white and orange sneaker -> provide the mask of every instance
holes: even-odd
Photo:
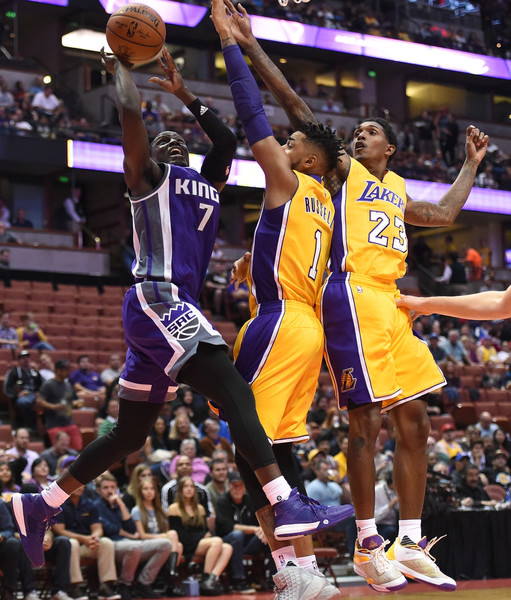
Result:
[[[402,574],[411,579],[429,584],[445,591],[454,591],[456,588],[456,583],[453,579],[442,573],[438,566],[435,563],[435,559],[430,553],[431,548],[442,538],[434,538],[428,542],[425,536],[416,543],[412,542],[406,535],[400,540],[397,538],[387,552],[386,555],[388,559]]]
[[[357,540],[355,548],[353,564],[354,571],[360,576],[364,578],[370,587],[379,592],[392,592],[401,589],[407,585],[406,579],[396,567],[396,566],[389,561],[385,553],[385,548],[389,542],[384,540],[380,535],[373,535],[364,539],[361,545]]]

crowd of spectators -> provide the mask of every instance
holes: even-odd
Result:
[[[477,31],[460,26],[463,16],[460,10],[456,11],[454,7],[438,11],[430,10],[441,5],[419,0],[418,4],[422,11],[419,21],[409,17],[409,8],[414,8],[415,3],[408,6],[404,0],[397,11],[395,2],[368,0],[356,2],[352,0],[326,0],[296,3],[291,0],[284,7],[276,0],[246,0],[242,3],[249,13],[268,17],[300,22],[332,29],[340,29],[378,36],[387,37],[470,52],[484,54],[494,53],[500,55],[499,49],[493,43],[493,35],[485,42],[480,26]],[[471,14],[478,14],[477,7],[473,5]],[[200,0],[196,3],[207,5],[206,0]],[[425,18],[430,18],[432,22],[425,22]],[[189,4],[189,0],[179,0]],[[430,9],[425,17],[424,11]]]
[[[20,136],[35,135],[45,138],[71,138],[86,141],[100,141],[100,136],[92,131],[88,120],[83,116],[71,116],[69,111],[64,102],[56,96],[51,84],[44,84],[41,77],[36,76],[31,86],[27,90],[21,80],[15,81],[10,88],[4,77],[0,75],[0,133],[13,133]]]

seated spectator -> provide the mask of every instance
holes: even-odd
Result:
[[[0,222],[0,243],[19,243],[19,241],[12,232],[7,229],[7,226],[5,222],[1,221]]]
[[[229,489],[228,478],[228,470],[227,461],[219,458],[215,459],[212,459],[210,463],[210,481],[205,486],[205,488],[208,493],[215,512],[216,514],[217,507],[216,507],[218,499],[220,496],[227,493]]]
[[[492,361],[487,363],[485,371],[482,376],[481,381],[481,387],[485,389],[501,389],[502,385],[502,379],[497,369],[496,363]]]
[[[152,480],[153,474],[149,465],[145,463],[139,463],[134,468],[130,477],[129,483],[122,497],[123,502],[125,503],[130,512],[136,504],[136,498],[139,492],[139,488],[146,479]]]
[[[332,506],[342,504],[343,491],[341,485],[335,481],[331,481],[331,467],[327,460],[320,458],[313,462],[313,469],[315,477],[306,487],[306,491],[308,496],[313,498],[322,504]],[[347,519],[333,528],[334,531],[342,531],[346,533],[346,541],[350,555],[354,551],[356,536],[356,527],[354,517]]]
[[[21,316],[20,320],[21,326],[17,330],[20,346],[25,350],[29,350],[33,349],[38,350],[47,350],[52,351],[56,349],[49,343],[47,336],[34,320],[32,313],[28,313]]]
[[[511,358],[510,344],[508,340],[503,340],[500,346],[500,350],[497,353],[497,365],[503,367],[507,368]]]
[[[484,450],[484,445],[482,439],[475,439],[471,444],[469,453],[470,462],[477,467],[480,472],[484,471],[486,467],[486,458]]]
[[[205,280],[203,291],[206,307],[211,307],[215,316],[219,316],[223,314],[223,298],[229,284],[229,278],[224,262],[214,261],[211,265]]]
[[[57,466],[59,459],[63,456],[68,455],[75,456],[78,454],[76,450],[70,448],[70,436],[64,431],[60,431],[56,435],[52,446],[40,453],[40,457],[46,460],[50,469],[50,473],[52,476],[56,474]]]
[[[9,502],[11,499],[13,494],[20,491],[20,486],[16,484],[14,475],[10,465],[5,458],[0,458],[0,493],[1,497],[5,502]]]
[[[249,293],[248,284],[244,281],[239,284],[231,283],[227,288],[227,301],[229,305],[229,310],[231,314],[231,319],[235,322],[238,327],[240,327],[250,318],[249,301]]]
[[[491,362],[492,363],[497,363],[497,352],[494,346],[491,336],[485,336],[481,339],[477,348],[477,352],[480,363],[486,365]]]
[[[24,228],[33,228],[33,224],[30,220],[26,218],[26,214],[25,209],[19,208],[16,213],[16,217],[12,224],[13,227]]]
[[[135,597],[150,598],[158,597],[151,587],[158,573],[169,557],[172,550],[172,543],[167,539],[150,539],[142,540],[138,537],[136,526],[118,491],[117,481],[113,475],[105,472],[97,482],[97,491],[100,498],[96,502],[99,521],[103,528],[103,534],[114,542],[116,561],[122,566],[118,576],[119,590],[122,600],[132,600],[132,588],[135,587]],[[135,586],[133,586],[139,563],[145,563],[138,575]]]
[[[455,364],[455,365],[472,364],[467,355],[464,347],[459,338],[459,332],[455,329],[449,330],[447,341],[442,346],[447,355],[447,359]]]
[[[55,478],[50,475],[48,462],[44,458],[38,457],[33,461],[31,469],[31,479],[25,482],[21,489],[22,493],[38,493],[47,488]]]
[[[43,90],[36,93],[32,100],[32,107],[37,111],[39,115],[44,115],[51,118],[59,106],[60,102],[58,98],[53,94],[53,89],[50,85],[46,85]]]
[[[196,447],[199,451],[198,438],[197,440],[199,434],[197,429],[192,424],[187,414],[187,409],[179,406],[178,413],[170,425],[169,438],[169,449],[175,451],[176,455],[179,452],[182,441],[186,439],[192,439],[196,440]]]
[[[30,352],[27,350],[22,350],[18,355],[18,365],[10,369],[7,373],[4,380],[3,389],[5,394],[13,404],[16,414],[16,426],[21,427],[25,427],[31,429],[35,429],[35,413],[34,409],[36,394],[39,390],[42,384],[42,378],[37,370],[30,365]]]
[[[45,353],[41,353],[39,357],[39,366],[40,364],[39,372],[44,381],[54,378],[55,374],[55,367],[53,362],[49,354]]]
[[[0,83],[0,107],[8,109],[15,107],[15,100],[13,94],[9,90],[6,82],[3,79]]]
[[[225,438],[219,435],[220,427],[218,420],[210,418],[204,421],[202,429],[204,436],[200,441],[199,444],[202,455],[211,458],[213,451],[218,448],[224,449],[228,455],[228,462],[234,462],[234,456],[230,442]]]
[[[431,333],[429,337],[429,348],[432,355],[435,361],[442,370],[446,364],[447,356],[445,351],[439,344],[439,336],[435,333]]]
[[[204,595],[220,595],[224,592],[219,578],[227,566],[232,554],[232,546],[223,542],[221,537],[211,536],[206,525],[206,511],[198,499],[195,484],[191,477],[182,477],[179,481],[176,497],[176,501],[169,506],[168,513],[170,527],[176,531],[183,546],[185,559],[189,562],[194,554],[204,555],[204,569],[200,585],[200,593]]]
[[[232,547],[232,556],[230,561],[231,583],[233,592],[242,594],[256,591],[248,585],[243,560],[245,554],[255,555],[266,554],[271,562],[271,553],[265,536],[257,520],[256,515],[246,491],[245,485],[238,471],[232,471],[228,477],[229,485],[228,492],[222,495],[218,499],[216,510],[216,534]]]
[[[90,370],[90,361],[88,355],[84,354],[78,357],[77,361],[78,365],[78,369],[72,372],[69,379],[78,397],[82,399],[93,399],[98,408],[105,402],[106,396],[106,389],[102,382],[98,373],[94,371]]]
[[[388,471],[376,482],[375,491],[375,520],[377,525],[378,533],[385,539],[393,539],[397,536],[398,528],[398,516],[399,512],[398,499],[393,482],[393,475],[392,471]]]
[[[119,400],[117,396],[110,398],[106,406],[106,415],[105,419],[100,422],[98,429],[98,437],[106,434],[110,432],[115,426],[117,422],[119,413]]]
[[[19,346],[19,341],[17,333],[15,328],[11,324],[10,317],[10,313],[4,311],[0,318],[0,348],[6,349],[10,349],[14,358]]]
[[[475,427],[478,431],[481,438],[487,436],[492,437],[494,433],[498,428],[497,424],[493,422],[492,416],[489,411],[482,411],[479,416],[479,420],[475,425]]]
[[[163,461],[170,461],[176,455],[176,451],[172,449],[172,443],[168,436],[167,426],[163,417],[159,416],[156,420],[148,437],[144,446],[144,454],[148,462],[151,463],[153,474],[159,472],[160,466]]]
[[[52,444],[54,444],[56,435],[61,432],[65,432],[69,435],[71,448],[80,451],[82,448],[82,436],[79,428],[72,420],[72,408],[81,406],[81,401],[77,399],[72,386],[67,379],[70,371],[69,361],[65,360],[58,360],[55,364],[55,377],[44,383],[41,387],[38,394],[36,403],[38,408],[43,410],[43,418],[46,430]]]
[[[83,577],[80,565],[80,557],[96,558],[99,583],[98,600],[120,600],[122,596],[114,591],[117,579],[114,548],[114,542],[109,538],[103,536],[103,528],[100,522],[97,509],[93,501],[83,494],[84,490],[83,485],[73,492],[69,498],[62,506],[62,511],[57,517],[53,530],[56,535],[68,537],[71,545],[70,560],[70,580],[75,593],[71,595],[76,599],[82,596],[80,587],[83,583]]]
[[[346,432],[342,432],[342,438],[339,445],[339,452],[334,455],[334,459],[337,465],[338,475],[337,481],[341,482],[345,481],[347,474],[347,464],[348,442],[348,436]]]
[[[489,484],[497,484],[506,489],[510,488],[511,484],[511,471],[507,463],[509,458],[508,454],[501,450],[499,450],[494,453],[491,463],[491,467],[485,470],[485,475],[487,476]]]
[[[179,564],[183,551],[183,547],[175,530],[169,529],[169,524],[168,519],[162,509],[158,490],[156,486],[154,478],[145,478],[142,482],[136,493],[136,504],[131,511],[131,516],[136,526],[137,532],[141,540],[164,539],[170,541],[172,548],[169,558],[168,570],[171,578],[175,580],[177,576],[177,565]],[[172,596],[172,588],[170,592]]]
[[[339,114],[343,111],[343,107],[337,103],[336,103],[333,95],[329,95],[325,104],[322,105],[321,110],[321,111],[326,112],[335,113]]]
[[[470,463],[470,457],[468,453],[463,452],[459,453],[451,460],[452,468],[450,475],[451,480],[452,484],[456,487],[462,484],[464,479],[466,470]]]
[[[32,464],[39,456],[39,454],[29,448],[30,438],[29,430],[25,428],[19,428],[14,433],[13,437],[14,445],[5,450],[5,455],[8,459],[20,457],[24,458],[26,461],[26,465],[22,472],[22,480],[25,481],[31,478],[32,474]]]
[[[192,468],[192,472],[191,476],[194,481],[198,483],[203,484],[207,475],[209,474],[209,468],[206,462],[201,458],[197,456],[197,444],[195,439],[186,439],[181,442],[179,454],[172,459],[169,467],[171,476],[174,477],[176,473],[176,467],[179,457],[185,455],[191,460]]]
[[[10,211],[3,197],[0,196],[0,222],[4,223],[6,228],[7,228],[11,227],[10,218]]]
[[[178,481],[184,477],[191,477],[192,471],[192,464],[191,459],[187,456],[177,456],[176,471],[176,476],[169,481],[162,487],[161,494],[161,499],[162,509],[167,513],[169,506],[176,501],[176,497],[178,486]],[[204,485],[196,483],[198,501],[201,503],[205,510],[206,519],[214,519],[214,512],[210,497]]]
[[[445,423],[441,429],[441,437],[435,446],[435,451],[440,455],[439,459],[443,457],[445,462],[449,462],[451,458],[455,458],[458,454],[463,452],[462,448],[455,438],[455,426],[451,423]]]
[[[163,101],[162,94],[158,93],[154,95],[153,106],[153,110],[158,113],[161,120],[163,120],[167,115],[171,115],[173,111],[172,112],[171,108]]]
[[[9,249],[3,248],[5,249],[0,249],[0,269],[4,269],[6,270],[10,269],[10,253]],[[2,277],[5,281],[5,285],[10,287],[10,280],[5,272]]]
[[[495,452],[500,451],[504,452],[508,456],[508,460],[511,456],[511,440],[509,435],[500,427],[494,431],[493,436],[493,440]]]
[[[461,506],[465,508],[479,508],[483,506],[495,506],[497,502],[495,500],[491,500],[485,490],[479,478],[480,472],[476,465],[471,464],[467,467],[464,479],[462,483],[457,489],[457,493]]]
[[[118,379],[122,372],[123,364],[119,353],[111,353],[109,361],[109,366],[101,372],[100,378],[103,383],[106,387],[110,386],[116,379]]]
[[[39,596],[35,590],[35,579],[32,567],[22,548],[20,540],[16,536],[14,523],[10,512],[5,501],[0,498],[0,567],[3,573],[3,578],[2,585],[3,591],[2,600],[15,600],[17,596],[18,582],[21,582],[21,586],[23,594],[24,600],[39,600]]]

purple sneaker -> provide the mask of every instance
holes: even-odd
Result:
[[[291,539],[310,534],[329,528],[354,515],[353,505],[329,506],[320,505],[316,500],[300,494],[297,488],[293,488],[288,498],[274,505],[275,527],[274,535],[277,540]]]
[[[43,547],[43,541],[46,530],[49,527],[51,519],[61,512],[61,508],[54,508],[47,505],[40,494],[23,494],[15,493],[12,498],[12,506],[16,525],[19,532],[23,548],[34,567],[40,567],[45,563]]]

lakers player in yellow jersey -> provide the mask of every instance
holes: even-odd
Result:
[[[274,451],[284,477],[306,493],[293,462],[291,443],[307,439],[306,416],[314,395],[323,354],[323,330],[314,309],[329,255],[334,215],[333,200],[320,179],[336,165],[341,146],[333,131],[321,125],[303,123],[298,130],[291,134],[283,148],[276,141],[263,110],[260,92],[236,42],[232,37],[222,0],[212,0],[212,18],[220,37],[229,81],[235,106],[243,125],[254,156],[265,174],[266,186],[263,206],[253,239],[251,269],[249,281],[251,318],[243,327],[235,344],[236,367],[253,389],[258,414],[267,435],[274,445]],[[287,598],[328,600],[340,595],[318,571],[313,572],[312,542],[307,540],[307,550],[291,556],[303,566],[309,562],[311,568],[303,578],[296,566],[287,568],[286,542],[279,542],[272,536],[285,540],[297,537],[293,526],[274,529],[268,501],[247,463],[240,455],[236,460],[257,515],[278,564],[278,555],[282,555],[283,568],[275,577],[276,585]],[[329,507],[338,522],[353,515],[352,505]],[[333,524],[328,516],[322,517],[323,509],[318,505],[317,531]]]
[[[404,274],[407,251],[405,224],[437,227],[452,224],[467,199],[479,165],[486,152],[488,137],[476,127],[468,127],[466,133],[466,159],[455,182],[439,202],[415,201],[408,196],[404,180],[387,168],[396,148],[396,137],[388,121],[374,117],[363,122],[355,129],[351,142],[353,158],[341,154],[336,167],[325,179],[336,209],[331,252],[331,273],[319,298],[326,339],[326,356],[341,406],[348,406],[350,418],[348,460],[348,473],[356,517],[358,535],[353,567],[377,591],[392,591],[407,585],[404,575],[450,591],[457,585],[436,566],[430,555],[431,542],[422,537],[420,520],[426,484],[426,442],[430,427],[425,405],[419,396],[444,384],[428,349],[413,333],[408,313],[396,307],[395,298],[399,296],[395,281]],[[386,553],[386,542],[378,534],[374,518],[374,449],[383,411],[389,411],[397,434],[394,468],[394,481],[399,500],[400,517],[398,537]],[[295,129],[301,123],[316,120],[310,109],[294,91],[254,38],[246,11],[239,5],[237,11],[229,0],[224,0],[232,19],[231,32],[244,50],[267,87],[282,105]]]

